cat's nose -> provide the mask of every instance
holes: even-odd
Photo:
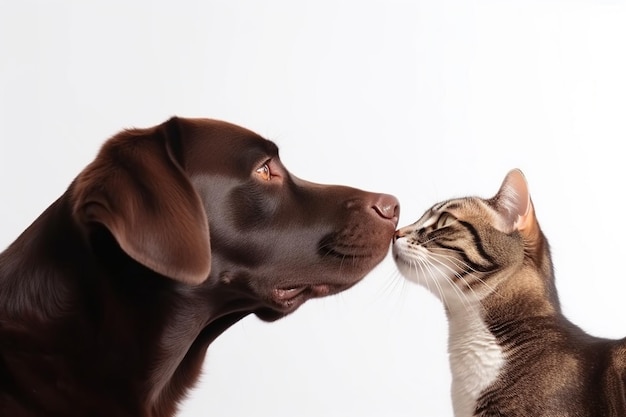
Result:
[[[398,229],[394,234],[393,238],[393,242],[394,242],[400,238],[401,238],[406,236],[406,231],[405,233],[404,229]]]

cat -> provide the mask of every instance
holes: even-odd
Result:
[[[491,199],[472,197],[452,199],[434,205],[415,223],[397,230],[392,245],[392,254],[399,271],[406,279],[429,288],[444,304],[449,326],[448,353],[452,377],[451,394],[455,416],[549,417],[626,416],[626,339],[612,340],[593,337],[572,323],[562,314],[556,289],[549,245],[537,221],[525,177],[520,170],[514,169],[507,174],[497,194]]]

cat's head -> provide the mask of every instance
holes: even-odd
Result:
[[[434,205],[416,222],[397,231],[392,246],[393,256],[399,270],[407,279],[425,286],[442,299],[446,305],[464,303],[482,299],[496,290],[500,283],[522,269],[525,263],[536,261],[535,268],[544,268],[547,273],[551,272],[547,250],[547,244],[537,222],[525,177],[520,170],[515,169],[508,173],[496,195],[489,199],[469,197],[448,200]]]

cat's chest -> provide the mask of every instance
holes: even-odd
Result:
[[[478,310],[470,307],[449,316],[449,342],[448,346],[452,379],[452,399],[456,417],[469,417],[474,415],[477,400],[485,389],[495,382],[505,362],[503,351],[483,321]]]

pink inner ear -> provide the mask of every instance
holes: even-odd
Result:
[[[511,225],[513,230],[521,230],[526,227],[532,211],[532,204],[530,200],[530,196],[526,180],[522,172],[518,169],[514,169],[509,172],[505,178],[498,193],[498,199],[500,207],[500,213],[507,219],[507,223]]]

